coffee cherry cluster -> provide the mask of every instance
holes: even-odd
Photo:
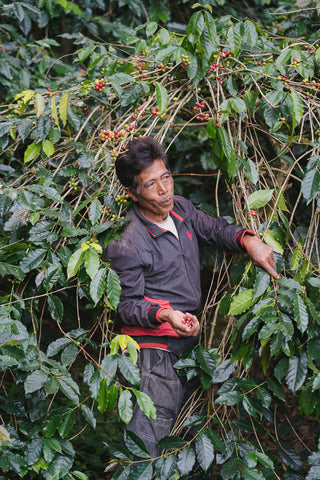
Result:
[[[128,202],[129,196],[126,194],[117,194],[115,198],[115,203],[116,201],[117,205],[122,205],[120,204],[126,205]]]
[[[190,329],[192,329],[194,324],[193,320],[189,317],[188,316],[184,316],[182,322],[185,325]]]
[[[201,113],[201,114],[196,116],[196,119],[203,122],[204,121],[208,121],[210,119],[210,115],[207,113]]]
[[[95,82],[95,91],[99,91],[101,93],[103,89],[106,85],[106,83],[103,78],[99,79],[96,79]]]
[[[196,102],[194,107],[192,108],[197,111],[205,107],[205,103],[204,101],[200,102],[202,103]]]
[[[191,64],[191,62],[188,55],[186,55],[182,54],[181,57],[182,62],[185,67]]]
[[[81,107],[81,109],[84,115],[87,115],[85,116],[89,115],[90,111],[88,106],[85,104],[84,103]]]
[[[75,191],[77,191],[79,187],[78,184],[79,184],[78,180],[77,182],[73,176],[69,181],[67,185]]]
[[[101,130],[98,135],[102,141],[111,140],[120,140],[124,138],[126,133],[126,131],[124,130],[119,130],[121,131],[115,130],[114,131],[108,130]]]

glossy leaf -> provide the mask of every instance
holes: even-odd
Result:
[[[23,272],[27,273],[34,269],[35,269],[41,264],[45,257],[47,252],[43,249],[37,249],[35,250],[31,250],[21,261],[19,266]]]
[[[291,91],[291,96],[293,111],[292,113],[293,117],[293,130],[300,123],[303,116],[304,110],[304,106],[303,101],[300,95],[294,90]]]
[[[136,467],[133,468],[127,478],[129,480],[151,480],[153,473],[152,463],[142,463]]]
[[[49,312],[51,316],[55,321],[60,322],[62,321],[63,317],[64,309],[63,304],[60,298],[56,295],[50,295],[47,300],[48,302],[48,306]]]
[[[294,300],[293,307],[294,305],[294,316],[298,327],[302,334],[303,333],[304,333],[308,326],[309,321],[307,309],[302,297],[301,296],[297,294]]]
[[[196,460],[196,456],[194,451],[192,447],[191,446],[187,446],[178,453],[177,460],[177,466],[181,474],[182,475],[186,475],[191,472]]]
[[[24,154],[24,163],[27,163],[31,161],[36,158],[39,154],[41,150],[41,143],[32,143],[32,144],[28,146]]]
[[[136,396],[137,402],[140,408],[145,414],[149,419],[155,419],[157,416],[156,409],[153,402],[149,396],[145,393],[137,390],[136,389],[132,389],[135,396]]]
[[[228,315],[238,315],[244,312],[252,306],[253,302],[253,291],[252,289],[248,289],[239,293],[232,301],[229,310]]]
[[[217,367],[213,373],[212,378],[212,383],[219,383],[224,382],[230,378],[230,377],[237,367],[237,363],[235,362],[231,362],[231,360],[230,359],[226,359]]]
[[[78,270],[82,264],[84,260],[85,256],[84,252],[80,250],[82,249],[77,249],[71,256],[68,262],[67,271],[67,275],[68,279],[77,274]]]
[[[169,98],[168,93],[166,88],[158,82],[155,83],[156,96],[157,106],[159,110],[159,114],[161,114],[165,113],[168,107]]]
[[[320,173],[318,169],[310,169],[305,175],[302,181],[301,186],[301,192],[303,196],[306,200],[308,205],[313,199],[314,199],[319,192],[320,190]]]
[[[214,459],[214,449],[211,441],[209,437],[204,432],[197,436],[195,443],[195,449],[197,457],[197,460],[201,466],[204,471],[208,470]]]
[[[123,390],[119,397],[118,406],[119,415],[121,419],[125,424],[129,423],[132,417],[133,411],[133,406],[131,398],[131,393],[127,390]]]
[[[272,198],[274,190],[272,189],[268,189],[266,190],[258,190],[249,195],[247,199],[250,208],[255,209],[260,208],[264,206],[268,203],[269,203]]]
[[[107,279],[107,292],[109,300],[113,308],[116,309],[120,301],[121,287],[118,275],[111,269],[109,269]]]
[[[85,252],[85,268],[87,273],[91,279],[92,280],[96,275],[99,269],[100,260],[98,255],[94,248],[89,247]]]
[[[289,368],[288,372],[286,376],[286,382],[288,387],[293,393],[297,391],[303,384],[305,380],[307,373],[307,359],[306,355],[302,350],[300,357],[295,356],[289,359]]]
[[[27,394],[32,393],[39,390],[40,389],[44,386],[47,380],[48,376],[48,374],[41,370],[36,370],[27,377],[24,383],[24,387],[26,395]]]
[[[90,295],[95,305],[98,303],[102,296],[104,292],[106,284],[105,279],[106,281],[106,276],[107,272],[106,268],[100,268],[92,279],[90,283]]]
[[[126,430],[124,434],[124,443],[126,447],[127,447],[131,454],[137,457],[147,459],[145,458],[150,458],[150,455],[146,446],[141,438],[133,432],[129,430]]]
[[[138,367],[132,363],[132,361],[125,355],[120,355],[118,361],[118,366],[121,372],[125,378],[130,384],[139,386],[140,382],[140,372]]]

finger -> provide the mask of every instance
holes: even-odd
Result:
[[[265,269],[273,278],[278,279],[280,278],[280,275],[271,267],[273,266],[267,265],[264,267]]]

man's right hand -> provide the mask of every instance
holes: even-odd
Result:
[[[178,335],[183,336],[192,336],[196,337],[200,330],[200,325],[197,317],[189,313],[184,313],[180,311],[176,310],[162,309],[159,314],[159,317],[162,322],[165,321],[169,322]]]

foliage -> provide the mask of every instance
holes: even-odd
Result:
[[[320,188],[319,57],[318,32],[302,31],[294,38],[274,35],[247,18],[238,20],[229,14],[214,18],[210,8],[229,4],[221,0],[192,10],[185,29],[159,27],[164,9],[144,25],[134,25],[119,36],[127,16],[121,16],[113,33],[122,46],[99,41],[89,34],[64,33],[62,39],[71,38],[77,46],[70,64],[53,58],[57,35],[51,22],[52,38],[40,38],[39,29],[49,25],[49,19],[69,14],[74,26],[86,23],[90,34],[93,23],[86,22],[90,2],[22,2],[3,5],[4,37],[1,75],[4,101],[1,107],[0,271],[1,279],[0,339],[1,391],[0,466],[6,478],[89,479],[87,470],[76,467],[76,443],[86,427],[94,429],[103,414],[106,422],[117,413],[124,424],[130,422],[134,398],[150,419],[157,415],[151,400],[139,391],[139,372],[136,363],[138,345],[128,336],[117,336],[113,321],[120,294],[119,281],[102,252],[112,238],[119,238],[126,223],[124,216],[128,203],[114,175],[114,160],[133,135],[153,135],[167,145],[179,192],[188,195],[208,213],[215,211],[256,231],[274,249],[281,278],[278,283],[242,257],[231,266],[212,251],[208,260],[215,278],[202,312],[203,344],[182,356],[175,367],[190,379],[199,374],[206,394],[206,414],[199,414],[196,401],[171,436],[160,441],[165,453],[153,462],[140,439],[127,431],[122,445],[104,438],[112,459],[107,470],[119,465],[112,479],[177,479],[183,476],[209,478],[213,467],[222,479],[319,478],[319,453],[318,432],[311,444],[299,449],[287,433],[290,428],[295,432],[312,415],[319,419],[319,324],[319,192]],[[275,13],[285,16],[274,29],[297,33],[299,22],[314,18],[315,10],[284,14],[289,2],[282,2]],[[286,403],[293,396],[299,396],[299,418]],[[137,18],[142,18],[142,2],[122,2],[136,9]],[[228,319],[221,335],[216,324],[219,316]],[[198,188],[194,172],[209,176]],[[96,1],[92,6],[97,14],[105,3]],[[259,1],[257,10],[271,2]],[[108,31],[107,21],[98,25]]]

